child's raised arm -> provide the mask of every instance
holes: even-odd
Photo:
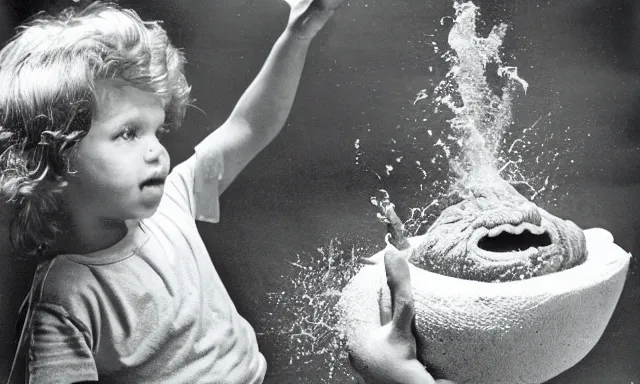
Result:
[[[286,0],[291,6],[290,16],[286,29],[276,42],[265,63],[255,79],[241,97],[230,116],[224,124],[204,139],[198,146],[198,155],[207,158],[207,151],[212,155],[216,150],[222,153],[224,164],[224,170],[219,186],[219,195],[223,192],[245,166],[265,147],[270,143],[283,127],[288,116],[296,93],[309,46],[312,39],[345,0]],[[206,159],[202,159],[199,164],[206,163]]]

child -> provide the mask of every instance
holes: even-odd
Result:
[[[248,162],[276,136],[287,120],[310,42],[344,0],[292,0],[289,21],[258,75],[240,99],[228,120],[195,147],[195,154],[169,172],[169,155],[158,139],[158,134],[181,126],[190,91],[183,72],[184,59],[157,23],[143,22],[136,13],[113,4],[96,3],[80,11],[66,10],[56,17],[43,16],[29,23],[0,53],[0,194],[15,208],[11,238],[17,253],[38,258],[39,263],[29,297],[25,325],[18,348],[26,354],[27,377],[31,383],[68,383],[98,381],[108,383],[262,383],[267,365],[258,347],[253,329],[237,312],[217,274],[197,230],[194,220],[219,221],[218,198]],[[367,365],[370,357],[355,350],[355,359]],[[415,355],[397,357],[416,364]],[[370,380],[385,380],[372,371]]]

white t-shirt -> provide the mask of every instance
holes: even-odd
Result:
[[[27,334],[27,361],[31,383],[66,383],[101,379],[100,383],[189,383],[242,384],[262,382],[266,371],[266,361],[259,351],[255,334],[249,323],[239,315],[219,277],[196,227],[195,219],[217,223],[219,217],[218,186],[223,167],[221,154],[211,148],[203,149],[196,148],[196,154],[173,169],[166,181],[164,195],[157,211],[152,217],[130,224],[127,236],[110,248],[86,255],[65,254],[38,268],[34,284],[31,322]]]

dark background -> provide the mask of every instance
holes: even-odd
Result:
[[[348,382],[342,375],[327,380],[329,367],[318,361],[290,362],[285,349],[291,335],[272,333],[274,323],[289,316],[270,304],[271,292],[287,292],[298,269],[289,262],[298,259],[313,260],[336,239],[342,248],[366,255],[382,248],[383,231],[368,201],[377,188],[388,189],[401,214],[428,202],[430,183],[443,179],[442,162],[429,162],[440,150],[432,145],[447,132],[446,114],[435,114],[429,101],[412,103],[421,88],[431,92],[449,69],[440,56],[446,49],[446,35],[453,15],[452,1],[445,0],[349,0],[312,44],[298,94],[286,127],[274,143],[258,156],[222,197],[222,223],[198,225],[215,264],[239,311],[255,326],[262,350],[270,363],[267,383]],[[513,138],[539,120],[521,168],[539,188],[546,175],[557,188],[545,192],[536,202],[556,215],[573,220],[581,227],[604,227],[612,232],[618,244],[634,255],[640,252],[640,5],[631,0],[574,0],[568,1],[486,0],[474,2],[481,8],[481,33],[500,21],[511,25],[504,44],[505,62],[518,67],[520,75],[530,83],[529,91],[515,100]],[[153,1],[119,1],[137,10],[144,19],[162,19],[175,45],[183,47],[189,61],[187,72],[199,110],[191,108],[181,132],[170,135],[166,142],[174,165],[188,157],[199,140],[222,123],[263,62],[286,23],[289,8],[280,0],[159,0]],[[600,342],[584,360],[549,383],[640,383],[640,279],[634,259],[618,306]],[[30,283],[32,266],[15,258],[8,248],[5,207],[0,208],[0,281],[0,378],[7,374],[13,351],[13,327],[18,306]],[[0,41],[5,41],[21,21],[39,9],[58,9],[72,1],[0,1]],[[413,165],[419,159],[428,175],[424,181],[419,170]],[[390,175],[384,173],[386,163],[395,165]],[[356,162],[356,139],[362,152]],[[535,163],[538,154],[548,160]]]

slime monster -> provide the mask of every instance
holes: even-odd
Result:
[[[509,79],[498,98],[485,79],[486,64],[491,61],[500,64],[498,52],[506,26],[495,27],[487,39],[478,37],[475,31],[475,5],[455,3],[456,19],[449,36],[449,44],[457,53],[449,75],[456,83],[460,101],[449,95],[439,99],[456,114],[450,123],[462,149],[461,154],[449,160],[455,177],[448,195],[448,206],[424,235],[408,238],[404,236],[402,223],[387,196],[371,200],[382,212],[380,218],[387,222],[388,242],[406,253],[409,260],[416,319],[415,323],[418,357],[435,377],[443,377],[459,383],[498,384],[542,383],[576,364],[593,348],[603,333],[621,294],[629,264],[629,255],[614,243],[611,234],[601,228],[583,231],[570,221],[557,218],[530,202],[501,177],[496,165],[497,154],[505,129],[511,122],[510,102],[512,92],[518,84],[526,85],[513,68],[499,67],[498,74]],[[380,303],[389,301],[382,251],[368,259],[368,263],[347,284],[336,307],[348,348],[353,348],[380,325]]]
[[[456,193],[454,199],[462,201],[446,208],[426,233],[421,243],[414,250],[409,262],[420,268],[444,275],[475,281],[498,282],[524,279],[560,271],[579,265],[586,259],[584,232],[571,221],[559,219],[530,202],[494,172],[476,172],[467,182],[465,190]]]

